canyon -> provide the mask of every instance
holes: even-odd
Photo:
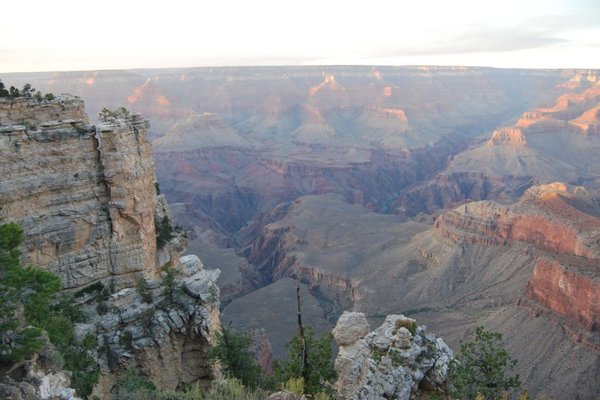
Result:
[[[306,321],[320,331],[331,329],[343,310],[361,311],[373,326],[381,324],[386,315],[404,313],[424,323],[454,349],[480,325],[501,332],[508,350],[519,360],[518,369],[530,393],[562,398],[592,398],[598,390],[600,363],[598,322],[600,213],[600,147],[599,124],[600,84],[595,70],[524,70],[448,67],[246,67],[19,74],[2,76],[17,83],[28,82],[45,91],[70,92],[83,98],[94,116],[105,106],[125,106],[151,120],[149,132],[160,190],[169,201],[173,218],[188,234],[190,251],[197,252],[209,268],[220,268],[222,318],[241,328],[265,328],[275,354],[281,356],[292,330],[296,281],[301,282]],[[95,196],[109,207],[102,216],[86,216],[101,226],[109,217],[121,222],[124,233],[153,213],[138,206],[145,200],[128,205],[126,194],[116,189]],[[117,281],[125,288],[140,274],[155,280],[158,258],[155,254],[151,269],[124,271]],[[30,259],[51,259],[58,245],[47,239],[44,252],[29,254]],[[64,271],[63,281],[75,287],[88,282]],[[77,111],[68,119],[85,131],[87,122]],[[151,247],[146,238],[153,233],[138,229],[136,242]],[[102,266],[93,279],[106,280],[112,270]],[[150,178],[139,172],[145,188]],[[11,210],[10,197],[5,198],[6,210]],[[80,241],[92,234],[76,234]],[[69,241],[57,248],[73,248]],[[86,175],[91,182],[102,178]],[[142,148],[146,160],[150,150]]]

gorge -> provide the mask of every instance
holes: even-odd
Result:
[[[592,398],[600,389],[599,283],[600,197],[599,83],[596,70],[522,70],[450,67],[242,67],[57,73],[5,74],[14,83],[28,82],[45,91],[66,92],[81,96],[94,116],[105,106],[123,106],[152,120],[149,129],[142,118],[130,114],[121,122],[99,122],[92,131],[78,98],[61,97],[62,110],[47,109],[39,120],[29,116],[25,102],[20,110],[1,110],[4,170],[0,196],[6,214],[25,224],[27,260],[59,273],[65,287],[75,290],[97,282],[113,282],[117,291],[131,289],[139,277],[155,281],[166,262],[178,263],[177,242],[161,252],[154,243],[154,217],[168,199],[173,219],[188,234],[190,251],[198,254],[209,268],[220,268],[222,321],[248,328],[265,328],[276,355],[283,354],[285,341],[293,334],[293,299],[296,280],[303,284],[307,322],[319,331],[331,330],[343,309],[363,312],[373,327],[389,314],[409,314],[456,348],[479,325],[503,333],[508,350],[519,359],[518,370],[531,393],[561,398]],[[152,150],[162,196],[155,196],[150,154]],[[56,142],[68,149],[69,158],[56,152]],[[139,142],[147,130],[153,149]],[[48,164],[31,166],[29,160],[43,157]],[[42,184],[30,177],[48,174]],[[73,226],[75,216],[87,223]],[[59,113],[62,121],[48,124]]]

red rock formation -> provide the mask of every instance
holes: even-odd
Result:
[[[600,134],[600,105],[595,107],[588,110],[583,113],[577,118],[569,122],[573,125],[579,128],[585,132],[589,134]]]
[[[519,202],[510,206],[502,206],[496,203],[484,201],[464,205],[437,218],[434,225],[438,233],[458,243],[468,243],[488,246],[521,243],[533,245],[535,257],[535,266],[526,290],[527,296],[556,313],[576,321],[589,331],[598,331],[600,320],[600,268],[597,261],[600,257],[600,224],[598,200],[582,188],[568,188],[565,184],[555,183],[534,187],[528,190]]]
[[[505,207],[492,202],[478,202],[465,205],[441,215],[434,224],[435,230],[456,242],[475,243],[487,245],[495,245],[516,242],[529,243],[544,251],[571,254],[592,259],[600,259],[600,254],[595,243],[600,237],[600,219],[577,208],[570,201],[575,201],[570,193],[553,191],[561,190],[561,186],[545,185],[539,194],[536,190],[541,187],[535,187],[527,192],[519,204],[509,207]]]
[[[597,264],[584,260],[569,260],[579,262],[579,268],[568,264],[563,259],[557,258],[552,259],[540,258],[536,262],[531,278],[527,286],[526,293],[528,297],[557,313],[577,321],[586,329],[590,331],[598,331],[600,327],[600,282],[597,278],[599,273]],[[591,271],[592,275],[581,273],[582,270]]]

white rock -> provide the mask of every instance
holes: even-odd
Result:
[[[183,275],[187,277],[191,276],[202,270],[203,270],[203,264],[199,257],[195,255],[187,255],[180,258],[180,262],[183,268]]]
[[[333,331],[333,335],[336,342],[340,346],[348,345],[363,337],[368,333],[370,328],[365,316],[363,313],[353,312],[344,312],[340,317]]]
[[[442,340],[430,334],[426,334],[424,327],[417,328],[414,337],[406,327],[415,321],[402,315],[389,315],[383,324],[374,331],[365,334],[366,319],[363,314],[345,312],[340,318],[333,332],[340,349],[335,363],[338,379],[335,385],[338,400],[378,400],[382,399],[409,400],[426,375],[434,385],[442,385],[447,379],[448,365],[452,357],[452,353]]]

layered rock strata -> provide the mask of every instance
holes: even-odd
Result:
[[[101,398],[110,398],[118,377],[131,365],[137,366],[143,375],[148,377],[157,388],[174,390],[186,384],[207,383],[214,377],[213,367],[205,355],[206,349],[211,345],[215,331],[220,329],[219,312],[219,290],[216,283],[220,270],[205,270],[197,255],[181,257],[181,271],[172,287],[165,286],[158,280],[150,280],[146,282],[148,290],[146,294],[138,288],[126,288],[110,296],[104,307],[108,312],[102,314],[92,326],[80,326],[81,331],[96,331],[100,342],[98,355],[105,373],[94,393]]]
[[[99,384],[94,388],[94,395],[106,400],[114,397],[114,385],[129,366],[135,366],[160,389],[175,389],[185,384],[200,383],[213,378],[213,369],[205,354],[215,331],[219,329],[219,290],[215,283],[220,270],[206,271],[196,256],[179,257],[186,244],[185,236],[173,230],[169,210],[164,196],[157,195],[154,165],[151,146],[146,140],[148,122],[136,114],[129,114],[125,109],[105,113],[99,126],[89,125],[82,100],[62,94],[56,100],[39,102],[32,99],[0,100],[0,202],[4,216],[21,224],[24,230],[23,262],[57,273],[66,289],[71,291],[88,317],[88,323],[76,326],[76,334],[80,340],[90,334],[97,337],[98,346],[94,351],[102,372]],[[73,389],[65,389],[69,379],[60,379],[53,393],[61,386],[65,396],[73,396]],[[59,379],[50,373],[38,375],[41,381]],[[7,390],[18,389],[23,384],[14,382]]]
[[[20,223],[24,229],[24,262],[59,274],[65,288],[76,289],[98,281],[114,280],[117,287],[131,286],[137,277],[156,278],[159,265],[155,265],[156,247],[154,216],[157,204],[154,184],[156,180],[150,145],[145,139],[148,123],[138,115],[124,115],[95,127],[89,125],[82,101],[75,97],[63,95],[54,100],[38,102],[32,99],[0,100],[0,176],[0,201],[5,216]]]
[[[402,315],[389,315],[381,326],[372,332],[364,314],[353,312],[344,312],[333,331],[334,338],[339,347],[339,353],[335,361],[335,367],[338,377],[336,384],[337,398],[342,400],[375,399],[384,399],[407,400],[413,397],[420,388],[426,388],[431,391],[441,391],[441,386],[446,382],[449,364],[453,357],[453,353],[443,340],[427,332],[425,326],[417,326],[415,321]]]
[[[488,201],[467,204],[446,213],[437,218],[434,227],[439,234],[457,243],[491,246],[508,245],[519,243],[529,245],[534,259],[534,269],[525,291],[528,297],[556,313],[576,322],[587,331],[597,331],[600,323],[600,310],[598,306],[600,295],[600,270],[597,264],[600,254],[598,247],[600,240],[600,210],[598,198],[581,187],[569,187],[561,182],[531,187],[518,202],[510,206],[504,206]]]
[[[561,258],[541,258],[536,261],[533,272],[527,286],[527,296],[531,299],[561,315],[576,321],[588,331],[600,331],[600,268],[593,262],[576,258],[567,259]]]
[[[584,191],[583,187],[570,193],[566,185],[555,182],[555,184],[537,186],[528,190],[519,202],[511,206],[503,206],[491,201],[485,201],[467,204],[441,215],[435,222],[434,227],[440,234],[449,238],[456,242],[496,245],[517,242],[529,243],[544,251],[571,254],[591,259],[600,259],[600,254],[596,244],[600,237],[600,219],[595,215],[576,205],[577,201],[583,201],[578,195],[577,191]],[[596,207],[593,203],[587,207]]]

